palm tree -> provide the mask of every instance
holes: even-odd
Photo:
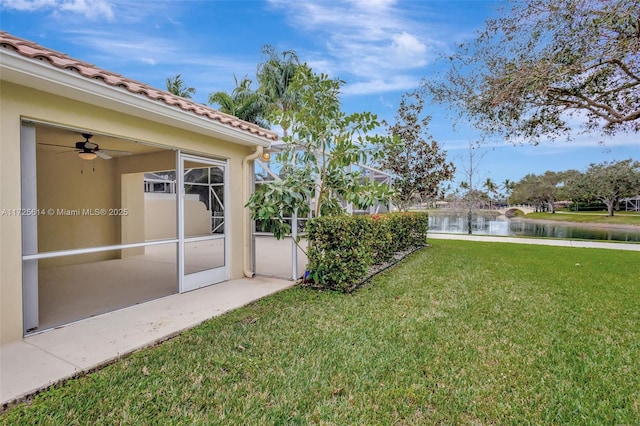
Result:
[[[492,204],[491,206],[492,199],[491,195],[495,195],[497,192],[497,185],[489,178],[487,178],[483,185],[489,195],[489,200],[490,208],[491,210]]]
[[[185,84],[181,77],[181,74],[176,74],[175,76],[166,78],[166,83],[167,91],[173,94],[187,99],[191,99],[191,95],[195,94],[196,90],[192,87],[185,87]]]
[[[255,90],[251,89],[252,80],[245,76],[240,82],[234,75],[236,86],[232,93],[220,92],[212,93],[209,98],[209,104],[217,104],[220,111],[233,115],[241,119],[257,124],[262,127],[269,128],[269,114],[275,110],[286,112],[296,107],[298,97],[289,88],[294,76],[301,65],[295,51],[289,50],[278,53],[273,45],[263,45],[261,53],[267,57],[263,62],[258,65],[256,74],[259,87]],[[283,136],[287,136],[288,128],[283,126]]]
[[[265,96],[268,110],[278,109],[283,112],[288,111],[296,107],[297,101],[297,95],[290,90],[289,88],[294,76],[301,65],[295,51],[289,50],[278,53],[273,45],[264,45],[262,49],[262,54],[267,56],[266,60],[258,65],[257,70],[257,76],[259,84],[258,92]],[[283,126],[283,136],[287,136],[287,128]]]
[[[502,184],[502,189],[504,190],[504,194],[506,198],[507,205],[509,205],[509,199],[516,183],[513,182],[509,179],[505,179],[503,183]]]
[[[264,128],[269,128],[269,124],[266,118],[267,112],[267,104],[264,96],[251,88],[252,80],[245,76],[242,80],[238,81],[237,77],[234,74],[234,79],[236,86],[231,93],[220,91],[210,94],[208,102],[219,106],[220,111],[234,116],[242,120],[256,124]]]

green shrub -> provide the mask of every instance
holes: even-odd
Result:
[[[308,278],[316,287],[347,292],[351,291],[365,280],[372,266],[390,262],[396,253],[425,245],[428,227],[428,215],[424,213],[392,213],[383,215],[325,216],[310,220],[307,227],[309,243],[308,255],[310,276]]]
[[[396,251],[395,249],[393,229],[393,221],[389,219],[388,215],[375,215],[371,216],[372,221],[372,240],[370,248],[372,252],[372,264],[382,264],[390,261]]]
[[[323,288],[345,291],[349,291],[351,286],[364,278],[372,262],[369,239],[373,237],[371,217],[365,216],[350,216],[325,216],[310,220],[307,226],[309,245],[308,255],[309,261],[308,271],[310,271],[313,282]]]

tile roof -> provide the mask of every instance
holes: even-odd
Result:
[[[74,59],[65,54],[48,49],[38,44],[12,35],[0,30],[0,47],[4,49],[10,49],[25,57],[76,73],[86,78],[96,80],[113,87],[125,89],[132,93],[145,96],[152,100],[161,101],[167,104],[195,114],[250,133],[274,141],[279,138],[276,133],[253,124],[192,101],[152,87],[146,84],[129,79],[121,75],[107,71],[85,62]]]

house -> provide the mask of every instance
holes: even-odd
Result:
[[[18,340],[28,335],[149,300],[252,274],[250,267],[250,221],[244,205],[252,184],[253,160],[278,137],[274,132],[105,70],[5,32],[0,32],[0,344]]]

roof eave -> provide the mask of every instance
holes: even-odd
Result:
[[[0,76],[2,80],[33,88],[116,111],[123,112],[136,117],[176,127],[181,129],[243,145],[269,147],[271,141],[263,136],[253,134],[246,130],[230,126],[201,115],[131,92],[123,88],[108,85],[60,68],[40,64],[32,59],[12,52],[0,51]]]

